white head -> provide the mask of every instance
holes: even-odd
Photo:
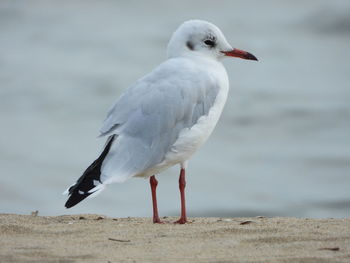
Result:
[[[226,56],[240,57],[245,59],[258,60],[251,54],[244,51],[232,48],[219,28],[208,22],[200,20],[190,20],[183,23],[173,34],[168,44],[167,53],[168,58],[190,55],[202,55],[210,57],[217,60]]]

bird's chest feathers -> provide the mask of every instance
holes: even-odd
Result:
[[[221,114],[227,98],[228,90],[228,83],[224,81],[221,85],[220,89],[213,105],[209,111],[207,115],[201,116],[195,124],[191,127],[181,130],[178,138],[172,146],[169,152],[167,153],[163,162],[172,165],[183,162],[190,158],[195,152],[199,148],[203,145],[210,135],[215,127],[218,121]]]

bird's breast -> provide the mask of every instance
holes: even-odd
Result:
[[[191,127],[182,129],[177,139],[170,149],[166,154],[164,160],[153,168],[150,174],[155,174],[160,172],[176,164],[183,163],[191,157],[207,140],[214,129],[219,119],[226,101],[228,93],[228,81],[224,81],[221,85],[220,89],[216,98],[215,102],[209,111],[207,115],[201,116],[195,124]]]
[[[221,114],[227,98],[229,87],[228,77],[225,69],[221,63],[208,61],[209,65],[204,61],[197,64],[203,65],[198,69],[201,73],[208,77],[208,81],[219,87],[214,102],[207,113],[197,119],[197,121],[190,126],[187,126],[180,130],[176,140],[165,154],[163,159],[160,163],[153,166],[139,174],[135,176],[145,177],[160,173],[170,167],[180,163],[183,163],[191,157],[206,141],[214,129],[218,121]]]

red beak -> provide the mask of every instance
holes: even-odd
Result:
[[[253,60],[258,61],[258,60],[255,56],[248,52],[238,49],[234,49],[230,51],[220,51],[223,53],[227,56],[236,57],[249,60]]]

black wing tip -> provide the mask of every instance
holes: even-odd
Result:
[[[65,204],[65,208],[68,209],[74,206],[78,203],[80,202],[74,202],[72,198],[72,197],[71,195]]]
[[[80,193],[73,192],[69,197],[69,198],[65,204],[65,207],[68,209],[76,205],[82,201],[90,195],[91,194],[78,194]]]
[[[104,149],[100,156],[89,166],[75,184],[71,186],[68,190],[70,196],[64,206],[68,209],[74,206],[83,200],[90,195],[89,191],[95,187],[94,180],[98,180],[101,184],[100,178],[101,170],[102,163],[109,151],[113,141],[116,135],[110,136]]]

